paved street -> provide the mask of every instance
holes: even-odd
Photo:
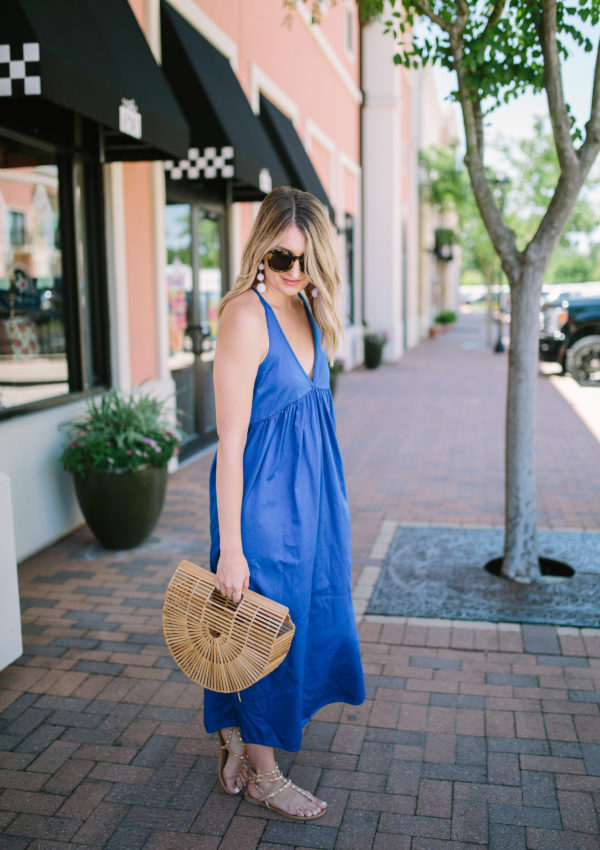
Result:
[[[152,539],[134,551],[111,553],[99,548],[85,527],[26,562],[20,569],[25,655],[0,675],[0,850],[83,848],[122,850],[282,850],[316,848],[339,850],[458,850],[487,847],[497,850],[598,850],[600,846],[600,629],[368,616],[362,614],[397,524],[501,527],[503,519],[503,415],[507,359],[484,348],[485,331],[480,315],[462,315],[456,327],[374,372],[362,370],[340,377],[336,408],[353,522],[354,590],[367,683],[367,701],[359,708],[336,704],[321,710],[306,728],[303,747],[298,754],[281,753],[280,764],[295,780],[330,802],[326,816],[311,825],[288,822],[222,792],[216,780],[217,744],[202,731],[202,693],[175,668],[161,635],[160,611],[167,581],[181,557],[203,562],[208,554],[208,474],[212,451],[172,475],[165,511]],[[548,376],[539,375],[537,417],[538,517],[540,528],[600,530],[600,443]]]

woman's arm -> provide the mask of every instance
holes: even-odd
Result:
[[[235,602],[240,602],[242,590],[249,582],[249,568],[243,552],[241,534],[241,511],[243,488],[243,457],[251,411],[254,383],[259,365],[268,348],[268,334],[261,303],[248,301],[253,296],[249,293],[240,295],[226,305],[220,320],[214,364],[214,382],[217,428],[219,440],[217,453],[216,486],[220,540],[220,554],[216,576],[216,589]]]

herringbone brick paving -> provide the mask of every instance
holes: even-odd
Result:
[[[280,753],[282,770],[330,802],[326,816],[313,824],[292,823],[223,793],[216,782],[217,745],[202,732],[202,693],[174,667],[161,635],[160,609],[166,583],[180,557],[205,561],[208,548],[207,486],[210,453],[172,476],[167,504],[154,538],[134,551],[113,554],[97,548],[86,527],[29,560],[20,568],[25,654],[0,675],[0,849],[110,848],[116,850],[287,850],[291,847],[351,850],[453,850],[487,847],[497,850],[598,850],[600,801],[600,632],[596,630],[395,618],[365,618],[360,626],[368,696],[363,706],[331,705],[308,724],[299,754]],[[356,581],[365,565],[380,565],[383,552],[373,545],[385,520],[501,524],[502,407],[506,361],[470,345],[483,332],[473,317],[463,317],[455,330],[408,353],[399,364],[343,376],[335,403],[352,513]],[[597,492],[598,444],[549,382],[540,377],[538,458],[540,491],[539,522],[546,527],[598,528],[600,500],[581,496]],[[569,467],[561,466],[568,437]]]

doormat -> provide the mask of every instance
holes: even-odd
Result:
[[[484,568],[486,562],[503,554],[504,530],[398,526],[396,530],[366,612],[371,614],[499,622],[510,622],[599,628],[600,624],[600,533],[538,531],[539,555],[565,562],[575,569],[574,576],[565,580],[523,584],[490,575]]]

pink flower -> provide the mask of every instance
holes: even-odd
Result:
[[[71,447],[75,447],[79,444],[75,441],[74,441],[73,442],[72,441],[70,445]]]
[[[109,464],[113,464],[114,463],[114,459],[110,457],[108,458],[107,459],[107,460]]]
[[[128,456],[129,455],[133,454],[133,450],[131,449],[130,448],[127,452]]]

